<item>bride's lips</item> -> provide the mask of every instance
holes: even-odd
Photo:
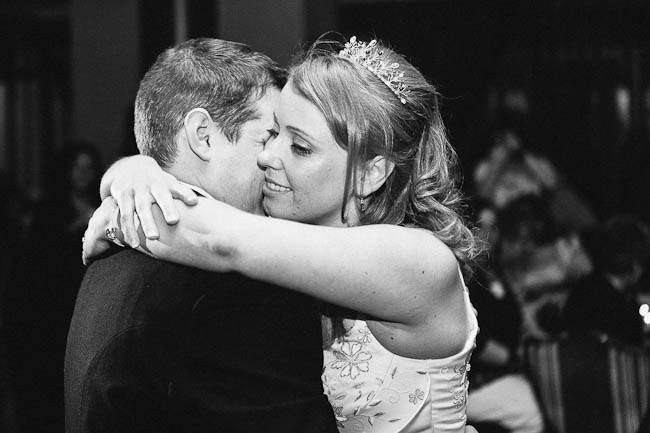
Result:
[[[285,193],[291,191],[291,188],[287,187],[272,180],[268,178],[265,178],[265,182],[263,186],[263,191],[265,195],[274,194],[280,194]]]

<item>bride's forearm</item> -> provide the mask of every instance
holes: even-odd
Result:
[[[178,204],[180,219],[179,224],[170,226],[163,223],[160,211],[156,210],[156,217],[161,223],[160,239],[154,240],[143,240],[145,249],[154,257],[210,271],[237,271],[249,277],[288,288],[389,321],[412,323],[430,315],[435,308],[442,315],[450,299],[450,293],[458,288],[458,275],[455,259],[451,251],[429,232],[391,225],[374,225],[350,228],[336,228],[310,225],[249,214],[212,199],[201,199],[196,206],[190,207]]]
[[[436,350],[442,357],[457,352],[466,334],[465,306],[456,261],[451,251],[428,231],[391,225],[376,225],[348,228],[338,228],[310,225],[249,214],[215,200],[202,198],[196,206],[189,207],[177,202],[181,221],[175,225],[164,224],[161,210],[156,208],[155,217],[160,228],[160,239],[147,240],[140,231],[141,248],[154,257],[210,271],[239,272],[251,278],[267,282],[269,290],[275,290],[273,285],[285,287],[359,312],[382,323],[381,327],[388,333],[383,336],[406,341],[417,335],[426,335],[426,341],[437,341]],[[419,347],[423,343],[419,340],[412,343]]]
[[[376,225],[348,228],[336,228],[303,224],[278,219],[250,216],[232,234],[224,248],[214,244],[218,237],[209,238],[211,254],[220,262],[226,254],[231,269],[251,277],[285,287],[386,320],[400,322],[417,321],[430,314],[433,305],[444,309],[451,290],[458,289],[458,275],[456,261],[451,251],[429,232],[391,225]]]

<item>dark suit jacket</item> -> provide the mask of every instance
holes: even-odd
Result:
[[[238,275],[206,272],[153,259],[131,250],[123,250],[90,266],[81,285],[68,337],[65,366],[66,433],[92,432],[336,432],[335,421],[321,384],[322,357],[319,313],[314,299]]]

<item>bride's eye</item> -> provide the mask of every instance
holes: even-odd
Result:
[[[308,148],[302,146],[295,143],[292,143],[291,147],[292,151],[295,155],[302,156],[307,156],[311,154],[312,150]]]

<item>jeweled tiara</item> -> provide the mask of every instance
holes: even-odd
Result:
[[[403,81],[404,72],[400,71],[398,63],[391,63],[381,59],[384,53],[377,45],[377,40],[372,40],[368,43],[357,41],[356,36],[352,36],[349,41],[345,43],[345,48],[339,52],[339,56],[350,60],[361,65],[367,69],[380,79],[399,99],[402,104],[406,104],[406,96],[410,90]]]

